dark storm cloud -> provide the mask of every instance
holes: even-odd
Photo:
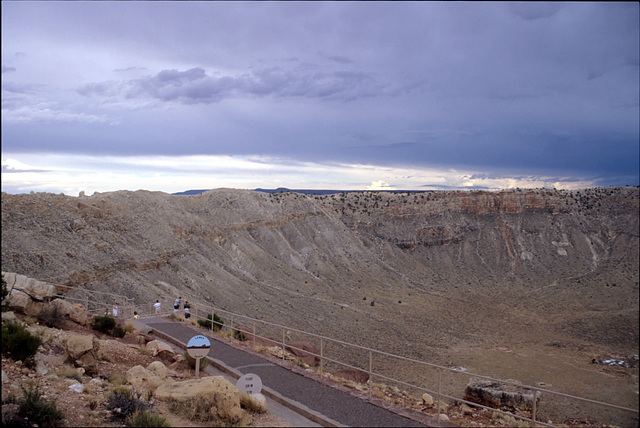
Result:
[[[380,165],[462,168],[494,175],[573,177],[638,181],[640,39],[637,3],[511,2],[42,2],[2,2],[3,67],[3,151],[41,150],[123,154],[254,154],[295,158],[299,161],[358,162]]]
[[[127,98],[148,97],[164,101],[174,101],[186,104],[203,103],[216,103],[227,97],[236,96],[269,96],[285,98],[294,97],[329,99],[348,101],[365,97],[386,96],[395,94],[391,84],[381,82],[371,73],[348,71],[339,71],[323,72],[319,71],[287,70],[278,67],[262,69],[236,76],[222,76],[208,75],[203,68],[197,67],[183,71],[175,70],[162,70],[154,76],[126,81],[110,81],[86,84],[77,90],[79,94],[86,96],[123,96]]]

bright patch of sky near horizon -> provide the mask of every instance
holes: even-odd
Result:
[[[13,193],[40,191],[71,194],[142,189],[170,192],[207,188],[382,189],[419,189],[539,187],[571,188],[613,185],[638,185],[640,124],[639,95],[639,3],[365,2],[2,2],[2,191]]]

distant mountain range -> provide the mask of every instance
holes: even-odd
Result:
[[[319,195],[328,195],[342,193],[346,193],[359,192],[364,190],[334,190],[328,189],[324,190],[312,189],[292,189],[281,187],[274,189],[268,189],[256,188],[254,191],[269,193],[293,192],[302,194]],[[173,193],[173,195],[196,195],[212,189],[196,189],[194,190],[189,190],[182,192]],[[406,193],[421,193],[427,191],[415,190],[374,190],[377,192]]]

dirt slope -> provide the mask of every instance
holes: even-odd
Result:
[[[581,364],[601,355],[638,354],[638,188],[602,188],[568,192],[549,190],[519,190],[499,192],[355,193],[320,196],[219,189],[192,196],[175,196],[159,192],[127,191],[72,197],[42,193],[2,196],[2,270],[23,274],[42,280],[125,294],[141,302],[153,302],[157,297],[172,299],[178,295],[197,301],[384,350],[441,363],[481,368],[498,377],[507,374],[478,357],[496,348],[552,349],[568,361],[579,352]],[[630,386],[632,398],[637,379]]]

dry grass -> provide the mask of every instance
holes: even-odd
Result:
[[[267,410],[263,403],[256,399],[250,394],[242,393],[240,397],[240,404],[243,409],[251,413],[265,413]]]
[[[183,401],[171,400],[169,403],[169,410],[174,413],[193,421],[201,423],[205,423],[209,426],[232,427],[247,427],[251,422],[251,417],[246,413],[238,420],[218,410],[216,406],[209,400],[203,397],[199,397]]]

